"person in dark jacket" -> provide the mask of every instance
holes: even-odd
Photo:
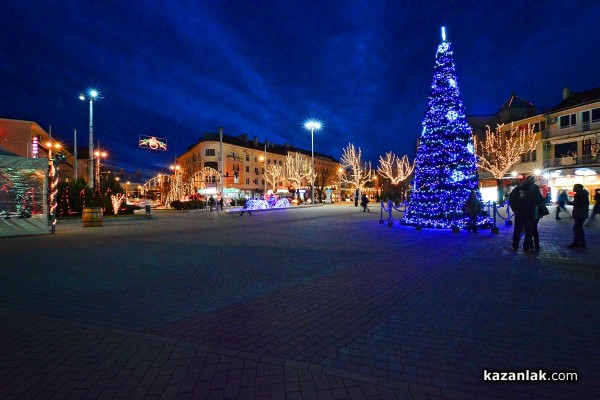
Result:
[[[595,189],[595,193],[594,198],[595,204],[592,210],[592,213],[589,218],[586,222],[584,226],[588,227],[594,219],[594,218],[596,214],[600,214],[600,188],[596,188],[598,189]]]
[[[361,198],[361,202],[360,204],[362,208],[363,206],[363,212],[367,212],[366,211],[370,212],[370,208],[369,210],[368,205],[369,200],[366,194],[363,194]]]
[[[573,188],[575,195],[573,201],[573,212],[574,225],[573,229],[574,235],[574,241],[566,247],[571,248],[586,248],[586,244],[583,225],[589,214],[589,192],[585,190],[582,184],[575,184]]]
[[[526,231],[523,245],[523,249],[525,253],[534,252],[534,247],[533,238],[536,227],[536,221],[538,219],[538,206],[544,203],[544,199],[538,187],[534,182],[535,180],[534,176],[529,176],[522,185],[515,187],[511,193],[509,198],[510,206],[515,215],[514,227],[512,241],[512,247],[514,251],[518,250],[522,230]]]
[[[466,213],[468,217],[467,225],[468,233],[471,233],[471,229],[475,233],[477,233],[477,217],[481,210],[481,203],[477,197],[476,191],[471,191],[470,195],[465,204],[464,208]]]

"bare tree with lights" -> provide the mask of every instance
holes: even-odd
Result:
[[[303,180],[309,179],[312,175],[311,161],[296,152],[287,155],[286,159],[285,168],[284,167],[286,180],[290,182],[290,184],[297,188],[301,186]]]
[[[266,181],[272,188],[275,192],[277,183],[282,182],[286,178],[284,169],[283,165],[273,163],[268,165],[266,169],[264,175]]]
[[[115,195],[111,195],[111,202],[113,207],[113,211],[114,215],[118,215],[119,209],[122,203],[126,200],[125,195],[126,194],[120,193],[119,193]]]
[[[524,129],[515,126],[511,123],[510,130],[503,130],[504,124],[498,124],[493,134],[489,126],[487,128],[485,139],[481,140],[474,139],[474,144],[478,167],[491,173],[496,180],[498,193],[498,201],[501,202],[503,196],[502,185],[502,181],[509,170],[521,160],[521,156],[535,150],[537,143],[536,134],[531,124]]]
[[[377,168],[378,173],[385,178],[389,179],[392,185],[398,185],[407,179],[412,173],[414,168],[414,164],[411,164],[406,154],[401,158],[391,152],[387,152],[384,159],[381,155],[379,159],[379,164]]]
[[[371,167],[371,162],[362,162],[362,153],[360,146],[357,151],[355,147],[351,142],[347,147],[343,149],[343,153],[341,157],[341,170],[339,174],[342,181],[362,190],[367,182],[371,182],[375,174],[374,173]]]

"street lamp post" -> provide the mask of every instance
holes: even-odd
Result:
[[[88,186],[93,189],[94,187],[93,147],[93,103],[99,96],[98,90],[93,89],[89,89],[87,93],[87,97],[89,100],[89,161]],[[79,96],[80,101],[86,101],[86,96],[82,92]]]
[[[311,164],[312,168],[311,173],[311,204],[315,205],[314,204],[314,182],[315,178],[314,155],[314,130],[320,130],[322,126],[321,122],[317,120],[307,120],[304,125],[306,129],[310,130],[311,134]]]

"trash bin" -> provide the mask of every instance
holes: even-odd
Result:
[[[151,206],[149,205],[145,205],[145,211],[146,215],[145,213],[146,218],[151,218]]]

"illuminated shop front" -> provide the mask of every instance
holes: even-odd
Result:
[[[591,194],[594,193],[595,189],[600,188],[600,167],[583,167],[581,168],[574,168],[557,170],[549,172],[548,183],[550,187],[553,201],[555,201],[560,190],[566,190],[571,201],[574,194],[572,191],[574,184],[582,184],[587,191]]]

